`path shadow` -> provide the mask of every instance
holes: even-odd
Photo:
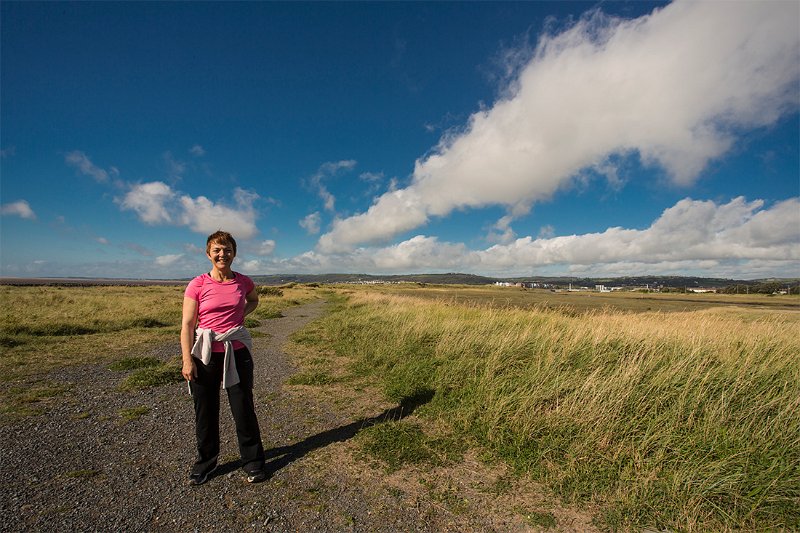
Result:
[[[435,393],[434,390],[426,389],[412,396],[403,398],[398,406],[388,409],[376,416],[359,420],[341,427],[325,431],[309,437],[302,441],[288,446],[273,448],[265,451],[267,461],[266,470],[268,477],[272,477],[276,472],[313,451],[338,442],[343,442],[352,438],[364,429],[389,421],[400,420],[410,415],[419,407],[431,401]]]

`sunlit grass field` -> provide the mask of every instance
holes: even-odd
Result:
[[[653,299],[642,305],[638,294],[613,294],[614,299],[599,299],[600,294],[572,293],[557,301],[548,294],[511,294],[505,288],[343,287],[339,304],[333,312],[298,337],[298,341],[349,358],[350,379],[361,376],[381,384],[387,396],[394,400],[433,390],[436,394],[422,412],[453,427],[454,431],[489,449],[515,467],[518,473],[538,480],[569,503],[590,503],[599,509],[598,523],[613,529],[653,528],[689,531],[800,529],[800,320],[797,297],[701,297]]]
[[[90,286],[86,287],[0,286],[0,359],[4,371],[0,375],[0,400],[3,413],[22,414],[40,412],[29,407],[42,399],[65,393],[64,388],[50,383],[46,378],[48,372],[67,365],[94,363],[108,363],[138,354],[151,345],[174,343],[176,360],[180,360],[179,338],[184,286]],[[260,298],[260,305],[247,319],[247,326],[257,326],[262,320],[280,315],[281,310],[316,298],[315,289],[302,285],[267,291]]]

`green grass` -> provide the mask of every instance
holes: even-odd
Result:
[[[100,470],[90,469],[81,469],[77,470],[73,470],[65,473],[64,476],[70,478],[87,479],[95,477],[101,474]]]
[[[419,424],[403,421],[388,421],[367,428],[358,434],[358,441],[363,451],[369,456],[380,461],[385,467],[388,472],[393,472],[408,464],[422,464],[439,465],[461,459],[464,451],[463,446],[459,446],[454,439],[446,438],[431,438],[426,435]]]
[[[388,295],[378,291],[350,291],[350,302],[339,302],[329,315],[295,338],[297,342],[350,359],[350,372],[380,382],[388,398],[396,399],[427,388],[437,392],[419,414],[449,423],[457,435],[477,441],[511,465],[518,474],[533,477],[568,502],[596,504],[603,527],[614,529],[666,528],[685,531],[800,529],[800,375],[798,313],[790,311],[709,307],[687,312],[617,311],[609,308],[569,312],[539,307],[525,309]],[[412,430],[398,430],[398,435],[378,441],[387,449],[394,438],[412,453],[421,437]]]
[[[183,381],[180,367],[173,364],[161,364],[155,366],[137,369],[125,378],[119,386],[120,390],[133,390],[144,389]]]
[[[526,523],[530,526],[545,529],[553,529],[558,525],[555,517],[551,512],[531,510],[529,511],[520,511]]]
[[[118,413],[121,418],[126,421],[133,421],[137,420],[146,414],[150,412],[150,408],[143,406],[138,407],[120,409]]]

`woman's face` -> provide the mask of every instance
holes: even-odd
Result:
[[[226,244],[218,243],[211,243],[207,255],[212,263],[217,269],[222,270],[230,268],[235,256],[234,252],[232,247]]]

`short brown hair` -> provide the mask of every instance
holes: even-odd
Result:
[[[210,252],[210,248],[212,244],[219,244],[228,245],[232,248],[234,256],[236,255],[237,249],[236,241],[230,233],[220,230],[208,236],[207,241],[206,253],[208,254]]]

